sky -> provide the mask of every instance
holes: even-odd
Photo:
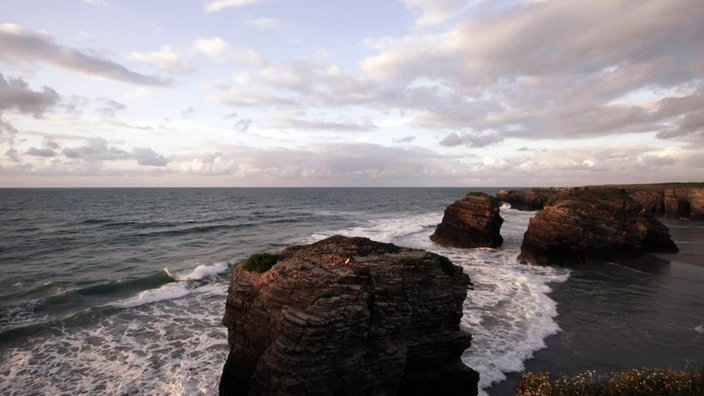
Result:
[[[704,2],[700,0],[355,0],[26,0],[0,2],[0,187],[148,187],[477,186],[566,186],[596,184],[704,181]]]

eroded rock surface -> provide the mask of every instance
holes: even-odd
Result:
[[[576,189],[536,214],[530,221],[522,243],[519,262],[543,265],[551,264],[564,265],[588,263],[594,260],[600,260],[631,256],[646,252],[677,252],[677,247],[671,239],[668,228],[646,211],[622,189]]]
[[[500,231],[503,220],[499,213],[499,204],[496,199],[484,193],[469,193],[463,198],[446,207],[442,221],[437,227],[430,239],[439,244],[445,246],[464,248],[489,247],[497,247],[504,243]]]
[[[231,350],[221,378],[220,393],[225,395],[476,395],[478,374],[461,363],[460,356],[470,345],[471,336],[459,328],[463,305],[470,282],[467,274],[444,257],[424,251],[375,242],[368,239],[334,236],[311,245],[291,247],[275,254],[277,261],[270,269],[258,268],[264,272],[246,271],[241,265],[232,272],[223,323],[228,327],[228,340]]]
[[[568,188],[528,188],[517,190],[502,190],[497,193],[496,196],[500,203],[508,203],[513,209],[527,211],[534,211],[541,210],[547,204],[567,194]]]

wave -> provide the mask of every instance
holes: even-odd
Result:
[[[191,285],[192,281],[196,281],[214,277],[224,272],[229,268],[226,262],[218,262],[210,265],[200,265],[193,269],[189,269],[171,273],[165,267],[164,272],[175,282],[166,284],[160,287],[143,291],[134,296],[110,304],[120,308],[130,308],[167,300],[177,299],[185,296],[191,293],[195,286]]]

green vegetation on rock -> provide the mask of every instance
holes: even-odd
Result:
[[[275,255],[268,253],[258,253],[251,256],[242,264],[242,268],[247,271],[261,273],[268,271],[269,269],[279,261],[279,257]]]

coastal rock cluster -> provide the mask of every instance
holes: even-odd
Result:
[[[524,236],[519,261],[539,265],[555,264],[562,265],[580,264],[600,260],[631,256],[644,252],[677,252],[677,247],[671,239],[668,228],[656,219],[622,189],[574,189],[540,211],[530,220],[528,228]]]
[[[503,221],[499,213],[500,207],[497,199],[484,193],[477,192],[468,194],[463,198],[446,207],[442,221],[437,227],[434,233],[430,238],[434,242],[444,246],[463,248],[490,247],[499,247],[504,241],[499,231]]]
[[[665,184],[645,184],[623,185],[591,186],[571,188],[531,188],[516,190],[503,190],[497,193],[497,198],[500,202],[509,204],[513,209],[534,211],[541,210],[544,206],[561,198],[577,189],[582,190],[586,189],[595,190],[622,189],[648,212],[656,216],[663,216],[682,219],[704,220],[704,183],[667,183]]]
[[[469,276],[446,258],[423,250],[404,248],[363,238],[334,236],[311,245],[290,247],[272,255],[259,256],[253,266],[249,261],[232,271],[223,323],[227,326],[230,352],[221,377],[220,390],[221,395],[275,394],[282,395],[376,394],[425,395],[477,395],[478,374],[461,363],[460,356],[470,345],[471,336],[459,328],[463,305],[470,283]]]

